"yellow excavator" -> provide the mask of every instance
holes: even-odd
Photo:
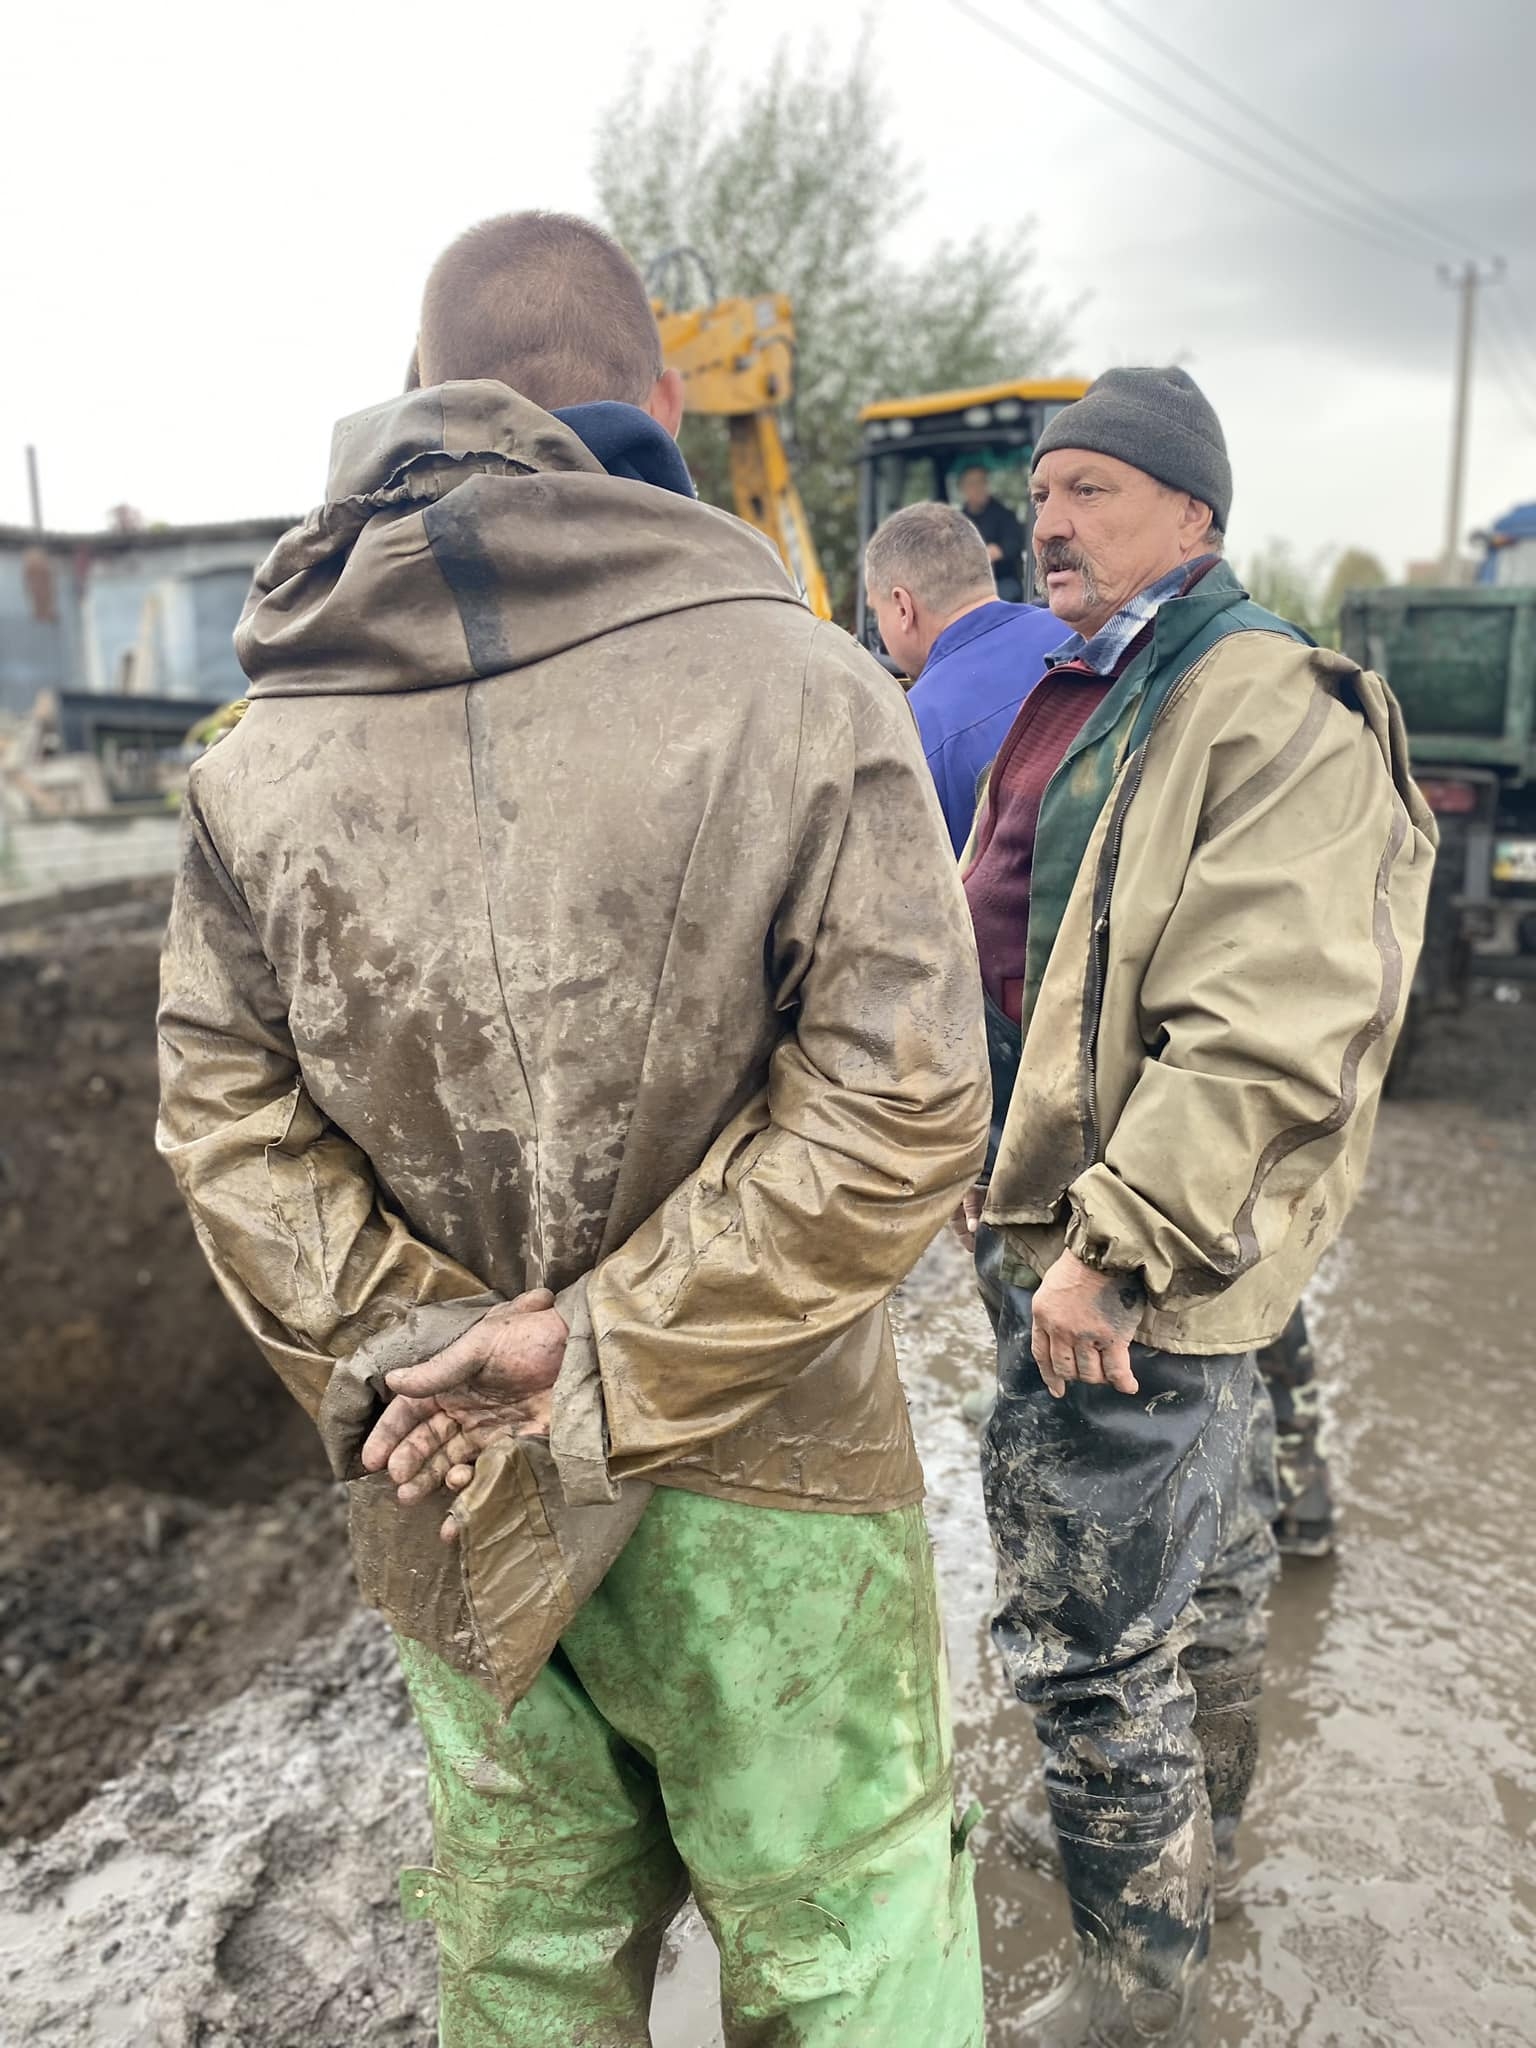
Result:
[[[682,374],[688,411],[726,419],[732,492],[737,514],[773,541],[789,573],[816,615],[827,620],[833,615],[826,580],[793,475],[781,422],[781,411],[793,400],[795,340],[790,301],[783,295],[726,298],[703,308],[671,312],[662,298],[653,300],[660,330],[664,363]],[[676,252],[661,264],[674,267],[680,259]]]
[[[671,251],[654,266],[650,279],[666,365],[681,372],[688,411],[726,419],[734,510],[771,540],[812,610],[825,619],[832,615],[827,583],[798,490],[781,420],[793,403],[796,351],[792,304],[783,294],[715,299],[703,264],[691,251]],[[1050,416],[1085,393],[1086,381],[1019,379],[982,387],[877,401],[861,410],[859,574],[855,626],[859,639],[879,649],[873,617],[866,603],[862,572],[863,547],[877,526],[899,507],[924,500],[957,500],[960,472],[978,462],[988,469],[995,493],[1029,526],[1027,483],[1033,449]],[[688,310],[676,310],[690,265],[702,271],[711,303]]]

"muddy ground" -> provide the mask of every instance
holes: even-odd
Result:
[[[393,1905],[398,1867],[424,1856],[420,1758],[384,1640],[354,1606],[333,1495],[303,1423],[231,1325],[205,1278],[168,1182],[150,1153],[154,947],[161,906],[153,896],[49,929],[0,933],[0,1253],[8,1420],[0,1456],[0,1837],[21,1844],[0,1861],[0,2040],[86,2048],[425,2048],[430,2039],[431,1947]],[[1267,1746],[1245,1844],[1247,1909],[1217,1933],[1219,2041],[1262,2048],[1427,2048],[1536,2041],[1535,1630],[1530,1593],[1536,1283],[1536,1000],[1436,1025],[1406,1092],[1384,1108],[1371,1186],[1311,1299],[1345,1518],[1335,1561],[1289,1565],[1277,1599]],[[984,1631],[990,1582],[971,1432],[958,1403],[989,1371],[985,1328],[959,1260],[939,1246],[902,1294],[902,1354],[926,1461],[951,1640],[963,1793],[997,1805],[1027,1780],[1035,1747],[1025,1714],[1003,1697]],[[1050,1884],[1016,1865],[996,1837],[982,1844],[982,1909],[996,2047],[1065,1954],[1066,1915]],[[657,1996],[657,2048],[707,2048],[716,2041],[708,1944],[686,1930]]]

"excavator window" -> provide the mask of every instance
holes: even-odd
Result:
[[[960,502],[960,477],[967,468],[981,465],[988,473],[992,495],[1017,514],[1027,534],[1031,523],[1027,481],[1034,447],[1048,419],[1088,388],[1079,379],[995,387],[902,401],[881,401],[864,412],[860,489],[860,556],[871,534],[889,515],[907,505],[928,500]],[[875,653],[884,656],[860,574],[857,596],[856,634]]]
[[[902,452],[893,451],[877,458],[874,464],[874,525],[878,525],[895,512],[912,504],[945,498],[946,494],[940,469],[934,457],[927,454],[909,456]]]

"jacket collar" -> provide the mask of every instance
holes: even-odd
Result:
[[[551,416],[573,430],[610,476],[645,483],[691,498],[698,494],[675,439],[640,407],[615,401],[598,401],[557,409]]]
[[[1150,666],[1156,668],[1176,658],[1217,615],[1243,602],[1249,595],[1228,562],[1219,558],[1188,595],[1164,600],[1154,619]]]
[[[1065,751],[1062,768],[1106,735],[1119,721],[1128,703],[1140,696],[1149,678],[1177,659],[1214,618],[1247,600],[1247,593],[1228,564],[1219,558],[1187,596],[1164,599],[1153,618],[1150,642],[1137,653]]]

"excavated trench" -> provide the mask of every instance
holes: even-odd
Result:
[[[7,1425],[0,1453],[0,1839],[45,1835],[140,1754],[157,1729],[238,1694],[260,1666],[352,1607],[335,1499],[309,1425],[233,1322],[212,1284],[169,1176],[152,1151],[156,1088],[153,1019],[165,892],[149,888],[96,909],[75,909],[0,930],[0,1290]]]

